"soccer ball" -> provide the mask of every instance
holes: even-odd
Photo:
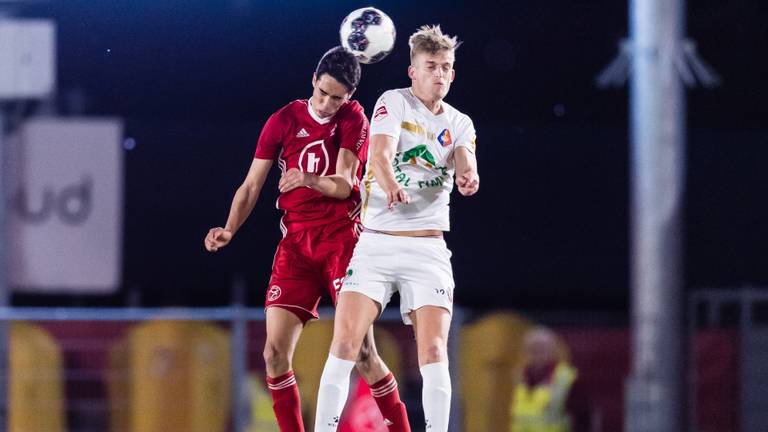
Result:
[[[381,60],[391,52],[394,46],[396,34],[395,27],[392,20],[381,10],[371,7],[365,7],[351,12],[342,22],[340,29],[341,45],[354,54],[360,62],[366,64],[375,63]]]

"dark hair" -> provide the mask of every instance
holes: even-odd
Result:
[[[353,54],[341,46],[336,46],[325,53],[320,60],[315,72],[316,79],[320,79],[323,74],[328,74],[346,87],[350,92],[356,89],[359,84],[361,76],[361,71],[359,62]]]

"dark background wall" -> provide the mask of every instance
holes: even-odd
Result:
[[[453,249],[458,302],[470,306],[624,310],[628,300],[628,155],[626,90],[597,90],[593,77],[616,55],[618,42],[627,35],[627,4],[614,0],[563,0],[491,2],[431,1],[410,2],[296,1],[67,0],[29,3],[14,7],[17,15],[54,18],[58,24],[59,89],[54,109],[61,115],[118,116],[125,120],[126,136],[135,139],[136,147],[126,153],[124,283],[118,295],[105,298],[15,296],[16,304],[63,303],[122,303],[132,290],[148,305],[204,305],[228,303],[230,279],[238,273],[249,281],[251,304],[260,304],[279,232],[275,207],[277,173],[273,173],[252,217],[230,247],[212,256],[203,250],[202,239],[209,227],[224,224],[232,195],[246,173],[261,126],[268,115],[292,99],[309,97],[311,73],[321,54],[337,43],[340,19],[353,9],[371,4],[390,14],[399,30],[395,51],[379,64],[364,66],[362,84],[356,96],[369,112],[382,90],[407,86],[407,36],[421,24],[442,23],[444,30],[465,40],[457,55],[457,79],[447,100],[472,117],[478,131],[478,155],[482,184],[480,195],[469,199],[455,195],[449,246]],[[688,34],[698,42],[699,52],[722,75],[724,85],[714,90],[689,90],[688,192],[686,200],[686,287],[768,284],[768,240],[766,195],[768,63],[766,57],[768,4],[758,0],[700,1],[688,3]],[[30,113],[46,108],[33,103],[25,109]]]

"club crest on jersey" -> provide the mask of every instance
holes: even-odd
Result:
[[[281,289],[280,287],[276,285],[272,285],[269,289],[268,294],[268,300],[270,301],[274,301],[278,299],[280,297],[281,293]]]
[[[450,133],[448,129],[444,129],[437,137],[438,142],[444,147],[449,145],[452,143],[452,139]]]
[[[382,105],[378,108],[377,108],[373,116],[374,121],[382,119],[388,116],[388,112],[385,105]]]

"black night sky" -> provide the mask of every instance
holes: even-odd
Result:
[[[399,31],[395,51],[381,63],[364,67],[361,86],[356,95],[368,113],[382,90],[407,86],[407,36],[420,25],[436,23],[465,42],[457,53],[457,78],[447,100],[473,118],[477,130],[481,191],[475,198],[453,197],[452,231],[446,237],[453,254],[458,302],[468,306],[623,311],[628,304],[628,170],[627,89],[599,90],[593,78],[617,54],[619,41],[627,35],[627,3],[619,0],[559,0],[488,2],[435,1],[401,2],[210,0],[62,0],[24,3],[15,7],[15,15],[56,19],[58,43],[58,92],[54,109],[61,116],[114,116],[124,119],[126,136],[136,139],[136,148],[126,152],[124,269],[122,290],[112,299],[16,297],[17,304],[62,303],[124,303],[130,289],[140,293],[143,305],[215,305],[230,302],[229,286],[233,275],[244,275],[250,286],[249,303],[260,306],[280,231],[274,201],[278,174],[273,172],[256,209],[231,246],[213,256],[204,251],[202,240],[208,228],[225,223],[232,195],[246,173],[260,129],[268,115],[291,100],[311,95],[310,76],[321,54],[338,43],[338,25],[345,14],[356,8],[373,4],[391,15]],[[768,3],[758,0],[702,0],[688,3],[688,35],[697,42],[700,55],[723,77],[723,86],[712,90],[695,88],[688,91],[687,190],[685,208],[685,283],[687,288],[768,285],[768,173],[768,104],[768,64],[766,60]],[[32,102],[29,113],[46,108]]]

